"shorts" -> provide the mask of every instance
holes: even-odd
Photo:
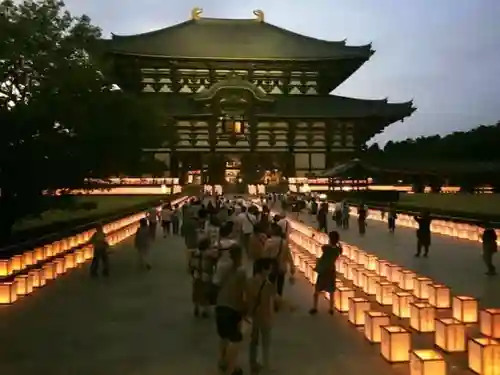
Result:
[[[216,326],[219,337],[233,343],[237,343],[242,341],[243,337],[240,328],[240,324],[242,320],[242,315],[237,311],[231,308],[224,306],[216,306],[215,313]]]

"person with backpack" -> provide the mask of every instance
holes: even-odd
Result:
[[[277,292],[279,296],[282,296],[284,287],[285,279],[289,269],[290,273],[290,282],[294,282],[295,268],[288,242],[281,228],[277,223],[271,227],[271,237],[266,242],[263,253],[263,258],[268,258],[273,260],[273,270],[270,276],[271,281],[276,284]]]
[[[486,275],[491,276],[496,275],[496,268],[493,263],[493,257],[497,250],[497,235],[494,229],[488,223],[483,226],[485,228],[482,235],[483,260],[487,268]]]
[[[248,255],[249,249],[249,241],[252,234],[254,230],[254,228],[257,223],[257,217],[248,210],[246,206],[241,206],[241,212],[237,216],[237,221],[241,236],[241,242],[243,247]]]

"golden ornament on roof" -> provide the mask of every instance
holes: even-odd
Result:
[[[191,14],[191,20],[199,20],[201,17],[202,12],[203,14],[203,9],[199,7],[196,7],[192,9]]]
[[[259,10],[254,10],[253,13],[257,18],[257,21],[260,22],[264,22],[265,16],[264,12],[262,10],[258,9]]]

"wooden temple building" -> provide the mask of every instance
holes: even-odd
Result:
[[[186,180],[201,175],[201,182],[216,184],[244,179],[251,183],[265,178],[270,182],[290,177],[313,176],[338,164],[352,159],[367,141],[390,124],[410,116],[415,109],[410,102],[389,104],[387,100],[366,100],[331,95],[332,91],[359,69],[374,53],[370,45],[349,46],[343,41],[325,41],[292,32],[266,22],[262,10],[254,11],[254,19],[219,19],[202,17],[202,9],[194,8],[188,21],[158,30],[137,35],[123,36],[114,35],[107,43],[107,52],[112,59],[119,86],[124,90],[132,90],[150,98],[165,110],[167,135],[161,148],[144,151],[154,153],[157,158],[165,163],[165,175]]]

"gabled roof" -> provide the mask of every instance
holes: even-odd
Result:
[[[298,34],[265,22],[261,20],[249,19],[230,19],[201,18],[190,20],[173,26],[150,32],[136,35],[124,36],[113,35],[109,45],[110,51],[114,53],[158,57],[205,59],[274,60],[304,60],[308,61],[346,59],[360,59],[366,61],[373,53],[371,45],[357,46],[346,46],[345,41],[326,41]]]

